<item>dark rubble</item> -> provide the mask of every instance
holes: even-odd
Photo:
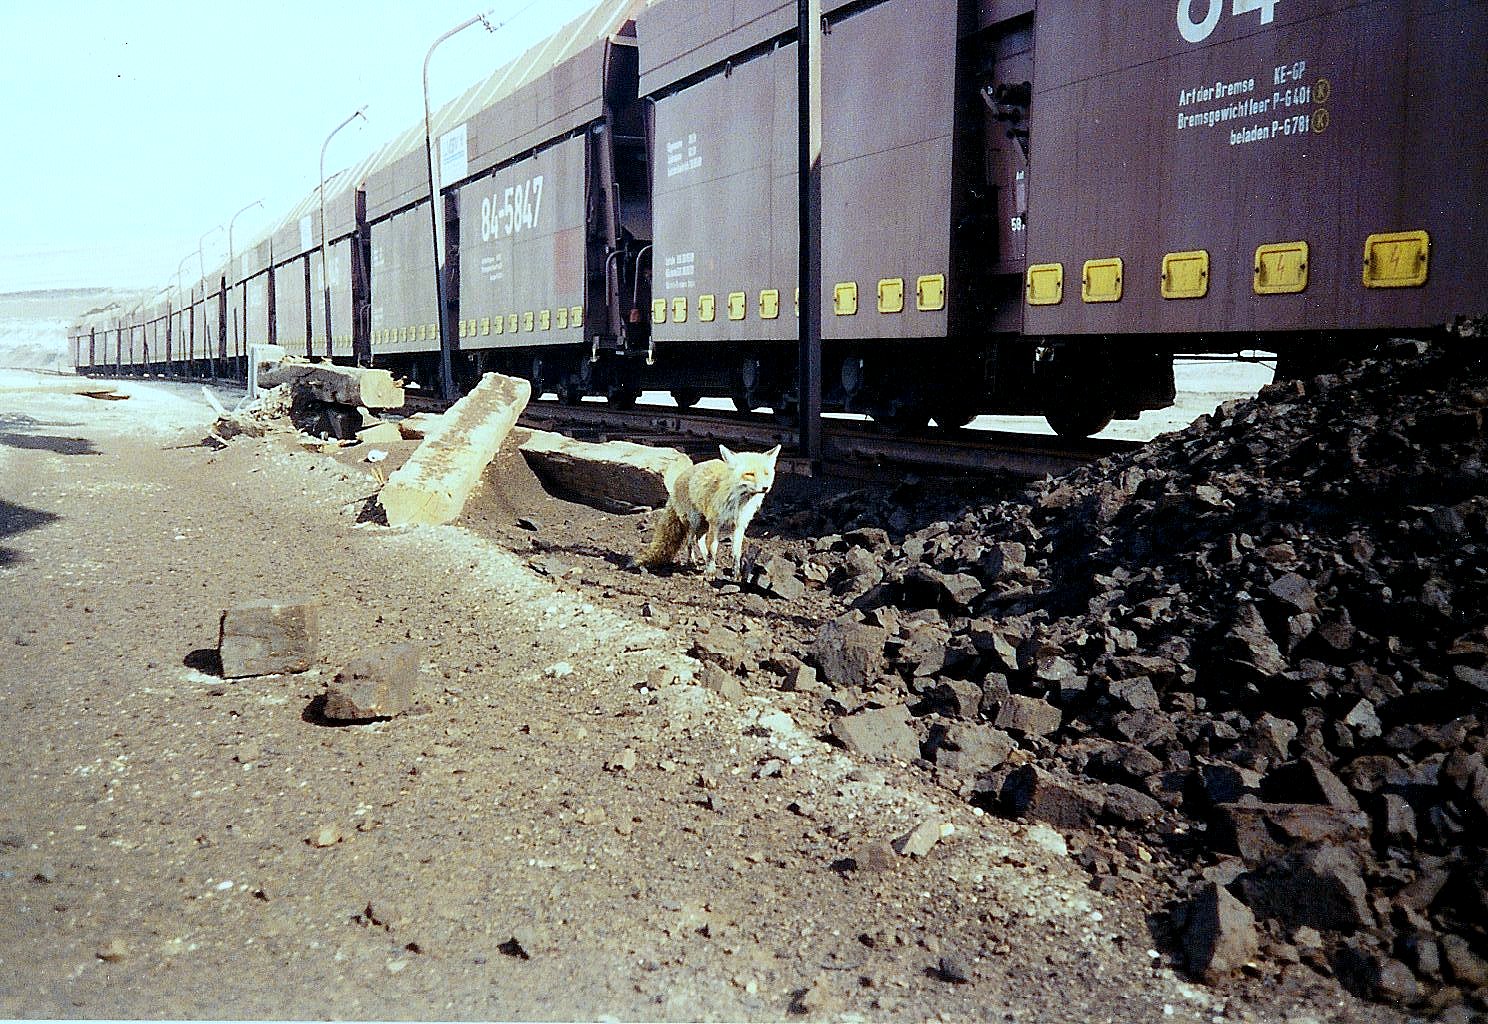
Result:
[[[1228,403],[1181,432],[1008,499],[905,533],[903,512],[854,494],[808,513],[826,535],[803,561],[853,608],[800,654],[818,669],[840,715],[908,703],[923,760],[965,797],[996,811],[1117,837],[1135,833],[1161,852],[1156,866],[1178,895],[1166,924],[1194,975],[1212,979],[1231,970],[1255,927],[1262,961],[1308,964],[1377,999],[1432,1010],[1488,1006],[1488,765],[1488,468],[1483,464],[1488,371],[1467,346],[1400,341],[1335,373],[1270,385],[1253,400]],[[1100,886],[1119,870],[1121,852],[1088,856]]]

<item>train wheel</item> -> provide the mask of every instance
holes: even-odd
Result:
[[[954,393],[938,395],[929,405],[930,415],[939,428],[945,430],[954,430],[966,426],[978,415],[976,396],[970,394]]]
[[[1104,352],[1098,349],[1082,351],[1072,346],[1061,346],[1055,350],[1055,358],[1045,371],[1047,381],[1043,399],[1045,419],[1059,436],[1077,438],[1088,437],[1103,430],[1114,417],[1116,406],[1112,398],[1113,380]]]
[[[902,434],[924,429],[927,425],[930,417],[924,406],[912,400],[896,398],[876,401],[869,406],[868,412],[880,429],[890,434]]]
[[[701,399],[701,393],[695,388],[675,388],[669,392],[679,408],[687,409],[695,407]]]
[[[551,390],[555,390],[555,382],[549,380],[549,376],[545,362],[542,357],[533,357],[529,378],[532,390],[532,398],[536,400],[541,398],[544,393]]]
[[[1114,418],[1114,408],[1097,400],[1093,400],[1087,403],[1046,410],[1045,419],[1060,437],[1082,438],[1091,436],[1103,430]]]

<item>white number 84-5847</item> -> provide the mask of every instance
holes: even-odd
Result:
[[[1187,42],[1198,43],[1207,39],[1216,27],[1223,12],[1224,0],[1179,0],[1176,12],[1176,21],[1179,32]],[[1268,24],[1274,20],[1274,10],[1279,0],[1231,0],[1231,17],[1251,12],[1259,12],[1261,25]],[[1195,6],[1202,6],[1205,10],[1203,17],[1195,20],[1194,13]]]
[[[481,241],[497,239],[537,227],[541,208],[544,179],[542,175],[535,175],[527,181],[505,189],[499,206],[495,195],[483,198],[481,202]]]

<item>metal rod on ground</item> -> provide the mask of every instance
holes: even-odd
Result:
[[[435,50],[441,43],[476,23],[483,23],[489,31],[494,31],[487,19],[489,11],[475,16],[444,33],[432,43],[424,59],[422,76],[431,231],[434,256],[438,332],[440,344],[440,375],[442,396],[448,400],[453,399],[455,392],[452,358],[453,333],[449,324],[440,225],[440,192],[435,180],[428,78],[430,63]]]
[[[331,299],[329,277],[329,252],[326,245],[325,206],[325,160],[327,149],[333,137],[355,119],[360,117],[365,121],[366,104],[349,116],[330,133],[323,144],[320,155],[318,196],[319,200],[320,245],[323,291],[323,320],[325,331],[325,343],[324,354],[329,358],[332,354]]]
[[[797,0],[798,28],[798,102],[799,124],[798,171],[799,243],[798,255],[799,319],[798,399],[800,454],[815,469],[821,465],[822,453],[821,390],[821,216],[820,165],[822,145],[821,104],[821,0]]]

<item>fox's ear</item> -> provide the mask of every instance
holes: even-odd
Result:
[[[735,453],[720,443],[719,448],[720,455],[724,462],[731,466],[734,465],[736,456]]]
[[[764,453],[773,465],[781,451],[781,445],[777,444],[774,448]]]

